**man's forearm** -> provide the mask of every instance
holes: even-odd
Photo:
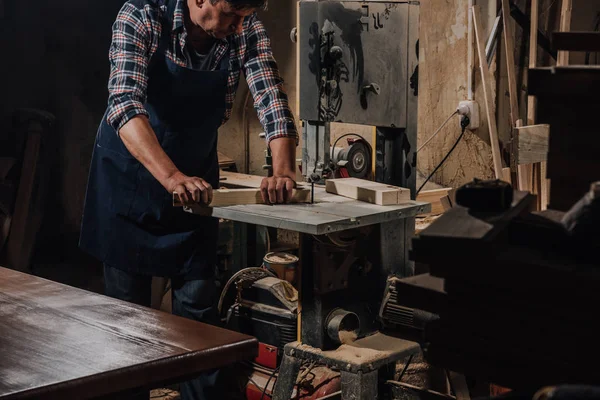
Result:
[[[271,152],[273,168],[273,175],[276,177],[288,177],[295,180],[296,174],[296,138],[291,138],[283,137],[272,140],[269,145]]]
[[[146,116],[138,115],[130,120],[120,129],[119,134],[121,139],[129,151],[164,187],[168,189],[168,180],[179,171],[172,161],[162,148]]]

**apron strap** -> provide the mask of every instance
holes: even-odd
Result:
[[[172,30],[173,16],[177,0],[156,0],[155,3],[158,7],[167,6],[167,11],[161,14],[161,35],[158,46],[149,63],[148,71],[150,72],[154,66],[165,54],[171,43],[171,34]]]

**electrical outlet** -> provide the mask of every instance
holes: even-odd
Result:
[[[480,118],[479,107],[478,103],[472,100],[466,100],[459,103],[458,109],[459,115],[466,115],[469,117],[470,123],[467,128],[467,129],[471,130],[475,130],[479,128],[480,124]],[[460,121],[459,124],[460,127]]]

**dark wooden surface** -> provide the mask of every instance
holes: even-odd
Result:
[[[582,31],[578,32],[553,32],[552,36],[553,46],[555,50],[580,51],[587,51],[591,52],[596,51],[600,51],[600,32],[586,31]]]
[[[0,267],[0,399],[76,398],[81,399],[101,396],[138,387],[151,387],[159,384],[184,380],[206,370],[224,366],[257,355],[257,340],[251,337],[92,293],[40,278]]]

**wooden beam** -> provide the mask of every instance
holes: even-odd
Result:
[[[514,39],[512,33],[513,33],[512,18],[510,14],[510,6],[508,0],[502,0],[503,24],[503,31],[507,64],[510,110],[511,120],[513,130],[516,126],[517,122],[520,118],[519,115],[517,87],[515,72],[514,49]]]
[[[522,126],[522,121],[519,115],[518,98],[519,98],[516,77],[514,55],[514,44],[512,19],[510,11],[509,0],[502,0],[503,23],[504,27],[503,31],[507,63],[509,94],[512,134],[511,132],[511,139],[513,144],[512,149],[512,156],[515,157],[516,149],[514,143],[516,133],[515,128]],[[521,165],[515,161],[517,174],[517,184],[519,190],[529,190],[527,177],[531,176],[531,167]]]
[[[226,171],[220,171],[220,179],[221,177],[220,185],[222,186],[234,188],[259,188],[262,182],[265,177],[261,176],[238,173]]]
[[[560,32],[569,32],[571,27],[572,7],[572,0],[562,0],[560,27]],[[565,66],[569,65],[569,51],[559,51],[558,53],[557,66]]]
[[[529,43],[529,70],[537,67],[537,61],[538,47],[537,34],[539,23],[539,4],[538,0],[532,0],[531,9],[531,25]],[[530,95],[528,98],[527,125],[534,125],[536,118],[536,98]]]
[[[451,188],[441,188],[443,189],[424,190],[419,193],[416,199],[417,201],[428,202],[432,205],[430,214],[442,214],[446,209],[442,201],[443,198],[448,198],[448,205],[449,201],[448,194]]]
[[[552,36],[553,40],[552,41],[555,49],[563,51],[567,51],[596,52],[600,51],[600,32],[583,32],[554,32]]]
[[[516,148],[515,159],[517,164],[533,164],[547,161],[547,157],[548,151],[550,126],[546,124],[536,125],[520,127],[516,128],[516,132],[515,139],[516,143],[515,150]]]
[[[485,99],[486,111],[489,126],[490,142],[496,179],[503,179],[501,154],[500,152],[495,113],[493,109],[492,89],[488,65],[486,61],[485,46],[485,39],[481,24],[481,15],[478,6],[473,6],[472,10],[473,16],[474,29],[476,34],[476,46],[479,58],[479,62],[483,85]]]
[[[549,182],[546,176],[547,165],[545,160],[535,167],[535,174],[532,169],[528,171],[531,173],[531,179],[528,179],[528,183],[533,192],[538,193],[538,205],[537,209],[544,211],[547,207],[549,196]],[[538,37],[537,32],[539,24],[539,0],[532,0],[531,15],[530,47],[529,52],[529,70],[537,67],[538,41]],[[529,126],[535,126],[536,120],[536,98],[533,96],[528,96],[528,104],[527,121]],[[547,159],[547,148],[545,152]]]
[[[335,194],[379,205],[392,205],[401,204],[410,201],[410,190],[405,188],[370,181],[362,179],[352,178],[343,178],[339,179],[328,179],[326,182],[326,192]]]
[[[206,207],[222,207],[238,205],[259,204],[264,204],[261,194],[261,190],[256,188],[247,188],[243,189],[221,189],[213,190],[213,201]],[[295,189],[290,203],[305,203],[310,202],[311,197],[311,193],[310,189]],[[173,194],[173,207],[179,207],[183,206],[178,195]]]

